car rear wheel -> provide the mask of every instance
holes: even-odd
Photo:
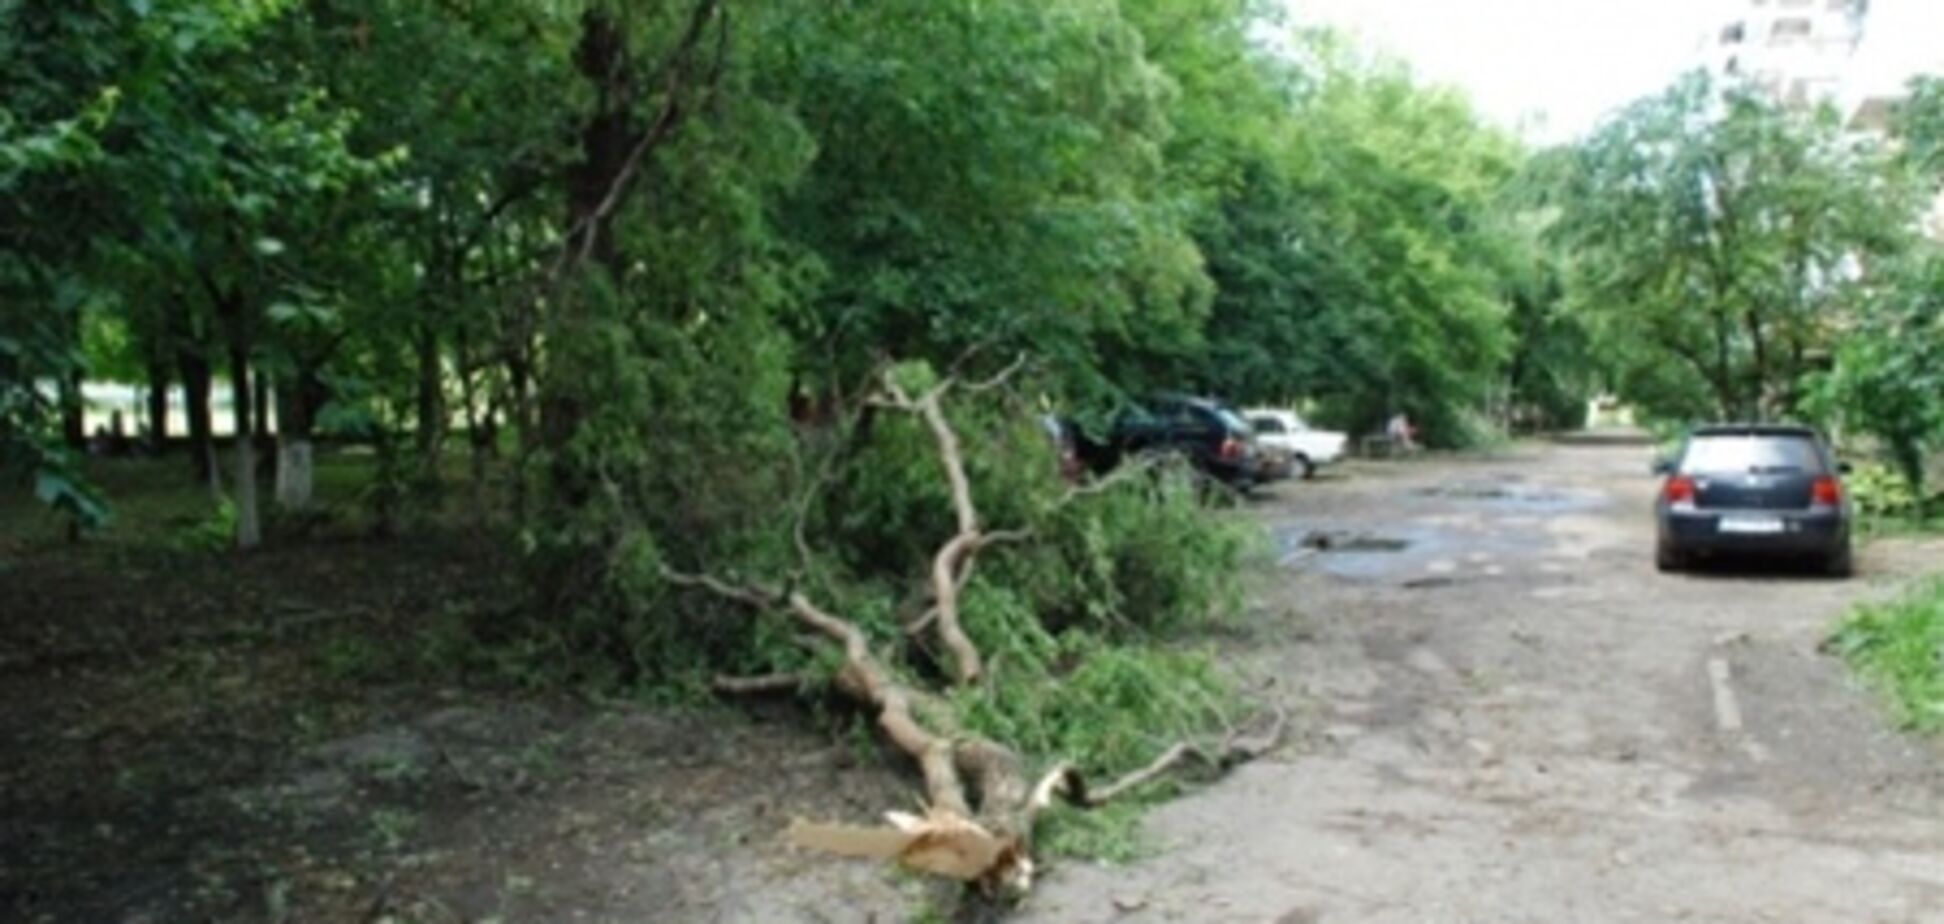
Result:
[[[1655,559],[1657,570],[1663,573],[1672,573],[1684,570],[1688,563],[1687,555],[1663,540],[1657,544]]]
[[[1846,578],[1852,576],[1854,572],[1853,550],[1851,544],[1845,541],[1840,547],[1826,556],[1822,564],[1824,573],[1830,577],[1839,578]]]
[[[1304,480],[1310,480],[1315,476],[1316,466],[1307,456],[1299,453],[1294,458],[1293,462],[1298,476]]]

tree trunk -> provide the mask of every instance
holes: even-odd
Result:
[[[79,451],[86,448],[87,438],[85,427],[85,404],[82,388],[83,371],[77,369],[60,378],[58,400],[61,417],[61,429],[64,443],[71,449]]]
[[[632,150],[639,140],[632,119],[633,77],[626,33],[620,21],[599,6],[583,13],[581,34],[576,52],[576,67],[594,90],[596,105],[580,132],[580,159],[569,168],[567,178],[567,269],[570,273],[594,265],[618,280],[622,262],[612,234],[612,209],[603,208],[624,181]],[[585,411],[578,387],[555,379],[576,374],[569,370],[552,370],[541,382],[540,427],[542,444],[551,452],[550,484],[553,501],[570,510],[582,506],[591,491],[586,473],[565,450],[581,426]],[[569,291],[558,300],[548,332],[550,343],[574,343],[588,320],[584,297]]]
[[[479,407],[482,373],[482,367],[475,363],[467,333],[461,328],[454,343],[461,402],[465,418],[465,427],[469,449],[469,492],[476,522],[483,522],[487,511],[487,487],[488,463],[496,436],[492,422],[497,410],[489,394],[484,409]]]
[[[214,496],[221,496],[220,470],[217,464],[211,413],[212,370],[208,357],[197,348],[183,348],[177,352],[177,363],[182,379],[186,414],[191,446],[192,466],[196,480],[208,483]]]
[[[418,426],[415,445],[419,468],[418,479],[420,488],[428,491],[436,489],[440,481],[440,463],[446,427],[446,404],[443,389],[443,372],[436,329],[428,323],[421,326],[415,343],[418,372],[416,410]]]
[[[286,384],[276,390],[278,426],[276,439],[277,457],[275,480],[275,497],[279,509],[295,513],[308,508],[312,497],[314,480],[312,429],[312,409],[306,381],[315,377],[307,370],[299,370],[296,382]]]
[[[251,550],[262,544],[257,496],[256,459],[252,415],[254,394],[251,387],[248,354],[249,341],[241,306],[232,301],[225,312],[230,328],[229,360],[234,408],[234,465],[236,533],[236,545],[239,550]]]
[[[538,444],[538,432],[534,419],[530,366],[524,358],[529,348],[529,344],[521,344],[517,349],[518,355],[509,357],[506,363],[508,376],[507,386],[511,416],[518,437],[518,450],[512,466],[511,477],[512,506],[517,523],[525,523],[530,515],[527,467]]]
[[[148,364],[147,373],[149,390],[147,396],[148,444],[151,451],[157,454],[166,451],[168,440],[168,394],[171,383],[170,371],[165,356],[152,356]]]
[[[1744,312],[1745,325],[1749,335],[1752,353],[1751,385],[1752,399],[1752,410],[1757,420],[1768,420],[1771,398],[1769,386],[1768,352],[1765,332],[1759,312],[1753,307]]]
[[[271,406],[272,386],[270,376],[259,370],[253,385],[254,403],[254,422],[253,435],[259,443],[267,442],[271,434]]]

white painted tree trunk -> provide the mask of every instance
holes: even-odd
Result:
[[[310,440],[299,438],[279,439],[278,460],[275,491],[277,503],[281,509],[294,512],[306,509],[311,501],[313,482],[313,447]]]

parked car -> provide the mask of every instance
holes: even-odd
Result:
[[[1726,552],[1807,557],[1832,576],[1846,576],[1852,572],[1851,509],[1841,478],[1846,467],[1838,463],[1830,446],[1813,428],[1786,425],[1731,424],[1696,428],[1687,435],[1675,455],[1656,462],[1654,471],[1666,477],[1655,505],[1658,524],[1656,563],[1663,572],[1683,569],[1697,557]]]
[[[1335,463],[1343,457],[1348,434],[1311,428],[1298,414],[1290,410],[1270,409],[1251,409],[1244,412],[1260,444],[1267,449],[1287,454],[1294,474],[1306,479],[1313,477],[1319,468]]]
[[[1244,491],[1266,480],[1263,458],[1251,427],[1235,410],[1213,399],[1163,393],[1138,402],[1119,417],[1112,431],[1112,446],[1121,455],[1160,452],[1179,452],[1205,474]]]

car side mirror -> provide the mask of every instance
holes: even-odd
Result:
[[[1650,473],[1657,476],[1667,475],[1672,473],[1675,467],[1674,460],[1663,457],[1654,459],[1650,467]]]

